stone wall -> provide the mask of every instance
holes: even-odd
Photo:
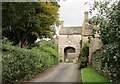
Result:
[[[58,44],[61,45],[79,45],[80,44],[81,36],[82,35],[59,35],[58,40]]]
[[[71,27],[66,27],[60,28],[59,33],[61,35],[70,35],[73,34],[71,35],[75,34],[77,35],[81,34],[81,31],[82,27],[80,26],[74,26],[76,27],[73,26]]]
[[[64,61],[64,49],[67,47],[73,47],[75,50],[76,57],[78,57],[80,53],[80,45],[81,35],[59,35],[58,38],[58,42],[57,40],[59,47],[59,49],[58,49],[60,57],[61,60]]]
[[[97,36],[96,38],[92,38],[90,39],[89,48],[89,61],[91,64],[91,61],[93,57],[92,57],[94,52],[97,50],[102,48],[103,47],[103,43]]]

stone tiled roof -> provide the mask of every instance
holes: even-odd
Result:
[[[60,28],[59,33],[61,35],[67,35],[65,34],[69,35],[73,34],[76,35],[74,34],[78,35],[81,34],[82,26],[71,26],[73,27],[68,27]]]

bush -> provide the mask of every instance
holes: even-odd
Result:
[[[93,67],[99,71],[102,75],[107,76],[110,80],[116,84],[118,84],[120,81],[119,77],[120,79],[120,64],[119,66],[120,60],[119,61],[120,57],[120,51],[119,44],[117,43],[112,43],[114,44],[105,45],[104,49],[96,52],[94,55],[94,57],[92,63]]]
[[[79,60],[80,64],[80,68],[79,66],[80,69],[83,68],[87,67],[88,59],[89,53],[89,49],[88,42],[87,41],[83,43],[82,53],[80,59],[79,57],[80,62]]]
[[[3,71],[2,69],[3,73],[2,71],[3,75],[2,73],[3,81],[2,79],[3,84],[4,84],[20,81],[29,80],[37,74],[44,70],[46,68],[54,65],[58,63],[58,56],[56,51],[58,51],[53,49],[54,48],[48,47],[46,46],[44,50],[39,50],[42,48],[38,48],[38,49],[34,47],[35,48],[29,49],[25,49],[14,46],[11,45],[10,42],[3,41],[2,48],[3,55],[2,58],[3,56],[2,62],[3,68],[2,66]]]
[[[55,42],[54,40],[44,41],[46,40],[41,40],[41,41],[36,43],[36,44],[33,45],[33,48],[40,49],[38,50],[43,51],[49,53],[50,57],[51,57],[52,61],[54,61],[55,64],[58,63],[59,59],[58,52],[58,46]],[[44,54],[44,53],[43,52],[43,54]]]

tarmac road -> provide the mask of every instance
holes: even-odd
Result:
[[[78,68],[77,64],[71,63],[61,63],[56,66],[45,72],[44,72],[37,77],[33,79],[30,81],[28,82],[80,82],[81,81],[80,72],[78,69]]]

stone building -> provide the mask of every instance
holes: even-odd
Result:
[[[58,51],[60,56],[61,61],[64,62],[69,61],[67,60],[72,61],[73,61],[77,60],[80,54],[80,51],[82,46],[82,42],[89,39],[88,38],[91,34],[92,36],[92,26],[88,24],[88,14],[87,10],[84,14],[84,18],[83,25],[81,26],[76,26],[64,27],[63,23],[64,24],[63,20],[62,22],[61,20],[61,27],[60,25],[59,35],[57,37],[57,42],[59,47]]]

